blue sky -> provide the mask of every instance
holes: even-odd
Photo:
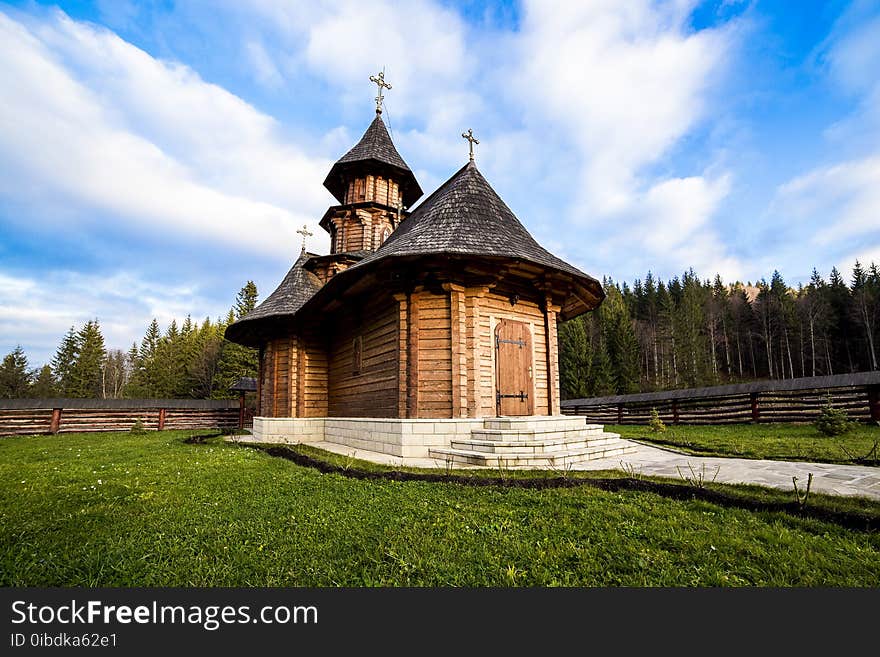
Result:
[[[399,150],[429,194],[468,158],[461,131],[475,129],[478,166],[528,229],[544,246],[595,276],[630,281],[650,270],[665,280],[693,266],[701,276],[754,281],[778,268],[792,285],[807,279],[813,266],[826,274],[834,264],[848,273],[855,260],[880,262],[880,1],[697,1],[601,0],[575,2],[214,0],[154,1],[99,0],[94,2],[0,3],[0,354],[21,343],[35,365],[48,360],[68,327],[98,317],[110,347],[125,348],[140,337],[149,321],[223,316],[245,280],[254,279],[263,298],[278,284],[300,249],[299,226],[311,226],[310,251],[327,252],[328,240],[316,224],[333,199],[320,184],[333,162],[358,139],[373,117],[374,88],[367,78],[382,68],[391,84],[384,115]]]

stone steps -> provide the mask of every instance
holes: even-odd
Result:
[[[619,444],[613,445],[590,446],[577,449],[545,453],[535,453],[519,452],[499,454],[463,449],[429,449],[429,457],[444,460],[451,458],[453,463],[475,465],[487,467],[526,468],[546,468],[561,467],[588,460],[618,456],[634,451],[634,447],[620,440]]]
[[[594,429],[601,429],[603,425],[587,424],[585,417],[573,416],[524,416],[522,417],[508,417],[484,418],[484,428],[491,430],[556,430],[589,428]]]
[[[470,438],[463,437],[452,439],[450,447],[429,449],[429,457],[453,463],[489,467],[514,468],[549,468],[566,467],[582,461],[619,456],[634,451],[636,447],[627,441],[621,440],[618,434],[604,432],[604,426],[595,424],[587,424],[584,417],[529,417],[486,418],[483,422],[483,428],[472,429]]]
[[[591,425],[584,425],[588,428],[566,429],[518,429],[514,430],[492,429],[473,429],[470,436],[476,440],[480,440],[500,442],[530,442],[538,440],[546,441],[561,440],[575,436],[580,437],[586,436],[599,437],[606,435],[601,426]]]
[[[598,436],[575,436],[546,440],[524,440],[510,441],[467,439],[453,440],[450,446],[454,449],[470,450],[497,454],[510,453],[544,453],[565,450],[574,450],[587,447],[598,447],[618,444],[622,443],[618,434],[609,433]]]

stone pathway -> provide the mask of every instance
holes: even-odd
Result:
[[[697,475],[704,472],[705,481],[711,481],[718,467],[718,473],[714,480],[719,483],[736,483],[755,484],[792,491],[792,476],[797,477],[799,490],[805,489],[809,472],[813,474],[811,491],[829,494],[867,497],[880,500],[880,468],[849,465],[694,456],[629,441],[636,446],[636,450],[621,457],[593,460],[575,464],[571,469],[584,470],[632,469],[633,473],[682,479],[682,475],[692,478],[691,467]],[[386,465],[433,468],[443,468],[444,464],[435,459],[401,458],[387,454],[361,450],[328,442],[310,443],[324,450]],[[458,470],[468,466],[455,465]]]
[[[880,500],[880,468],[875,467],[819,463],[694,456],[635,442],[637,450],[618,459],[601,459],[575,464],[573,470],[632,469],[636,473],[680,479],[684,476],[693,478],[691,467],[698,476],[705,471],[705,481],[711,481],[718,467],[718,473],[714,480],[719,483],[736,483],[755,484],[793,491],[792,477],[798,477],[798,489],[803,491],[806,486],[809,472],[813,474],[811,491],[829,494],[867,497]]]

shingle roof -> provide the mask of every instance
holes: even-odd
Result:
[[[322,286],[320,279],[312,273],[304,268],[305,263],[315,255],[303,252],[299,257],[275,291],[244,317],[230,325],[227,329],[229,335],[239,334],[242,325],[255,320],[275,316],[286,315],[291,316],[309,300]]]
[[[401,185],[404,205],[411,206],[423,193],[413,173],[397,151],[380,116],[378,113],[359,142],[335,163],[324,181],[324,186],[343,204],[345,191],[341,175],[348,168],[368,162],[376,162],[393,168],[402,176]]]
[[[435,254],[454,254],[522,259],[572,275],[598,286],[597,280],[550,253],[538,244],[482,175],[473,162],[469,162],[431,195],[398,227],[376,252],[350,268],[354,270],[369,263],[389,257]]]

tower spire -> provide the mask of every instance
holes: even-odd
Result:
[[[370,81],[376,84],[378,89],[378,94],[375,99],[376,103],[376,114],[379,115],[382,113],[383,89],[391,90],[392,85],[384,81],[384,70],[378,73],[378,76],[370,76]]]

